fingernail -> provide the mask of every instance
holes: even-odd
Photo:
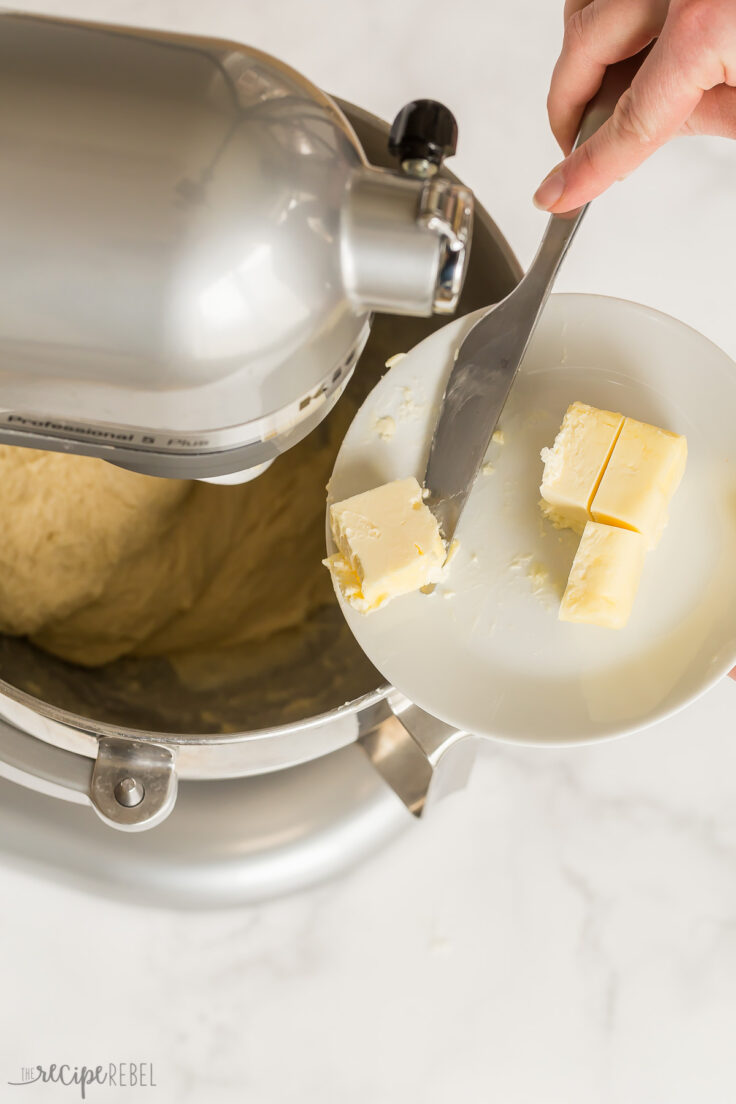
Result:
[[[542,210],[548,210],[557,203],[564,191],[565,187],[565,183],[563,174],[561,170],[555,169],[544,179],[533,196],[533,201],[536,207]]]

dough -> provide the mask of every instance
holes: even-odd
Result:
[[[0,515],[4,521],[0,551],[0,632],[29,636],[39,647],[77,664],[96,667],[126,654],[175,656],[191,651],[240,645],[299,625],[316,609],[333,601],[331,582],[323,568],[325,487],[351,411],[346,407],[252,482],[235,487],[157,479],[128,472],[96,459],[0,446]]]
[[[122,560],[159,539],[190,490],[186,483],[151,480],[117,469],[103,461],[0,445],[0,514],[3,523],[0,544],[0,631],[12,634],[33,634],[100,597]]]

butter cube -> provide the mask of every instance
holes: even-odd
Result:
[[[423,500],[421,487],[414,477],[386,484],[332,505],[330,509],[331,530],[339,551],[324,561],[345,598],[354,608],[367,613],[384,605],[393,598],[440,581],[446,552],[436,519]]]
[[[541,457],[545,465],[540,492],[546,505],[544,509],[558,527],[568,527],[581,531],[591,516],[590,507],[624,421],[623,415],[595,408],[580,402],[574,402],[568,408],[553,446],[542,450]]]
[[[648,548],[655,548],[667,521],[668,504],[683,476],[687,458],[687,445],[686,438],[630,418],[626,418],[592,503],[592,516],[595,521],[637,531],[645,536]]]
[[[587,522],[572,567],[559,612],[559,620],[571,622],[582,622],[616,629],[623,628],[628,621],[639,584],[646,555],[646,540],[640,533],[595,522]]]

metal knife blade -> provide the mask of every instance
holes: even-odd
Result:
[[[526,294],[517,295],[527,277],[519,287],[475,324],[460,345],[446,386],[439,417],[431,444],[425,477],[427,503],[438,519],[443,537],[448,544],[452,541],[461,514],[481,465],[547,295],[539,298],[535,306]]]
[[[529,269],[515,289],[477,321],[459,346],[446,386],[429,454],[425,477],[428,504],[438,519],[443,537],[448,544],[452,541],[457,525],[536,325],[568,248],[587,209],[586,205],[568,214],[550,217],[538,251]],[[608,68],[599,92],[584,111],[576,146],[586,140],[612,115],[621,93],[627,88],[648,50]]]

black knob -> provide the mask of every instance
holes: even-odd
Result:
[[[431,176],[437,172],[444,158],[455,154],[457,146],[458,127],[454,115],[445,105],[433,100],[424,99],[410,102],[404,106],[395,118],[390,131],[388,147],[391,154],[399,159],[405,171],[418,176]]]

